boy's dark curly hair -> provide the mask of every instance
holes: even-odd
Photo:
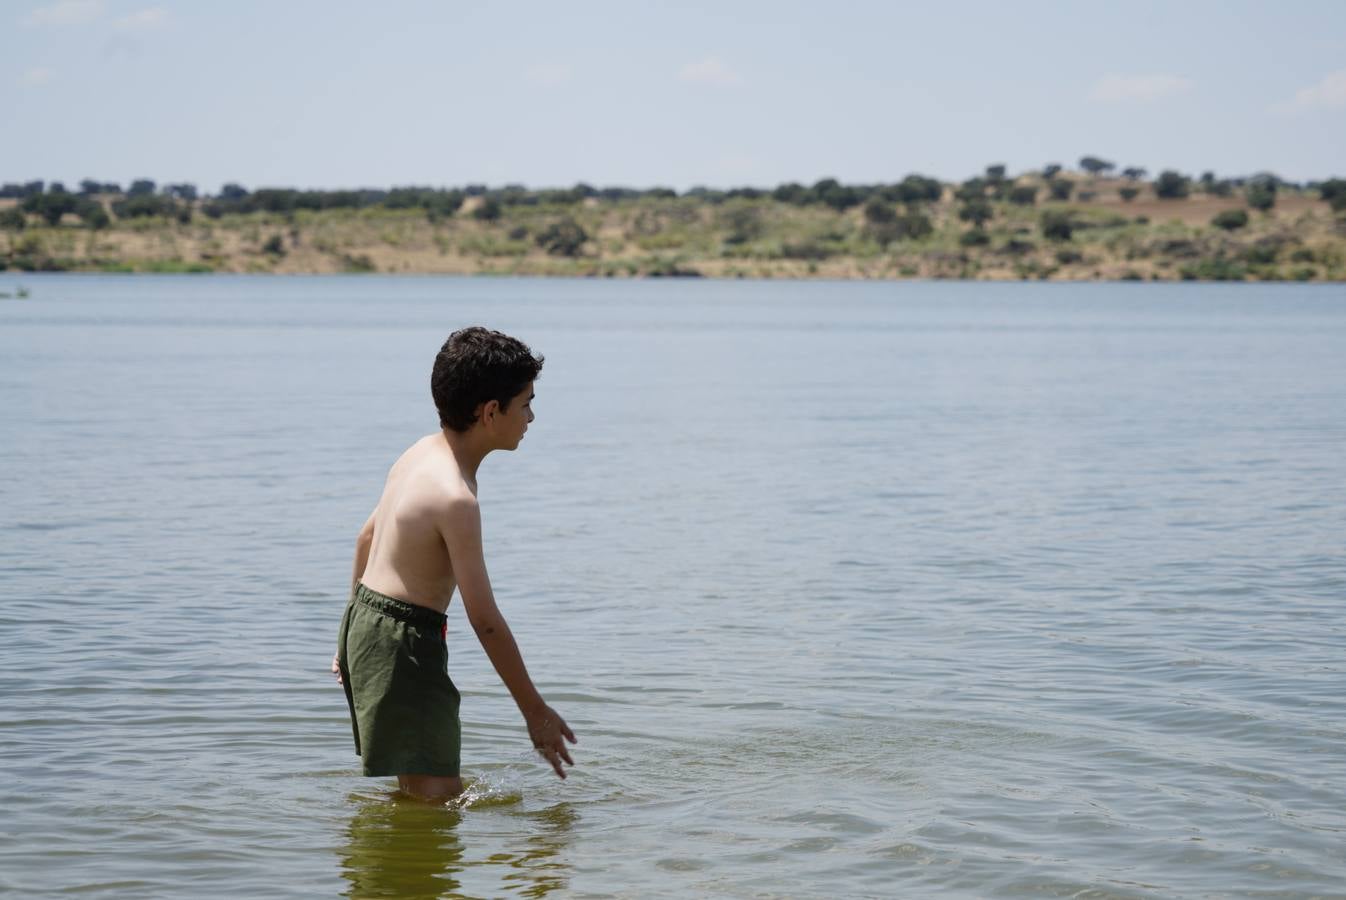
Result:
[[[460,432],[466,432],[477,420],[477,407],[493,399],[498,401],[502,410],[507,410],[509,402],[539,376],[544,360],[543,356],[533,354],[527,345],[503,333],[474,326],[454,332],[444,343],[435,360],[431,381],[432,395],[439,414],[441,426]]]

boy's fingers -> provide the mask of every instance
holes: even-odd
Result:
[[[561,726],[562,734],[572,743],[577,743],[577,740],[574,734],[568,726],[562,721]]]
[[[564,746],[559,747],[559,756],[564,759],[566,763],[573,766],[574,765],[573,760]]]

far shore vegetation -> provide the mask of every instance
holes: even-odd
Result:
[[[519,185],[336,190],[254,189],[231,183],[209,197],[188,184],[82,182],[74,187],[40,181],[0,185],[0,270],[97,272],[426,273],[611,277],[1048,279],[1053,280],[1346,281],[1346,178],[1294,184],[1269,173],[1233,178],[1126,167],[1090,155],[1071,168],[1056,164],[1011,176],[1000,164],[957,184],[914,175],[886,184],[843,184],[834,179],[764,188],[670,190],[588,186],[532,190]]]

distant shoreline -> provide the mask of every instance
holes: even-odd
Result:
[[[103,222],[85,227],[80,214],[21,213],[16,199],[0,202],[0,271],[174,274],[378,274],[602,278],[707,278],[729,280],[919,280],[1099,282],[1248,281],[1340,283],[1346,280],[1346,217],[1314,190],[1281,188],[1268,209],[1250,209],[1243,194],[1194,193],[1165,200],[1133,180],[1073,175],[1052,177],[1026,176],[989,186],[921,184],[927,194],[898,202],[901,185],[861,202],[783,201],[766,194],[732,196],[536,197],[514,204],[486,195],[459,197],[450,205],[310,209],[293,207],[280,211],[151,197],[176,213],[101,215]],[[95,199],[82,202],[116,210],[119,202]]]

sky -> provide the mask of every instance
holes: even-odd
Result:
[[[1346,175],[1346,1],[1150,0],[799,2],[514,2],[261,0],[0,0],[0,181],[61,180],[191,182],[212,193],[227,181],[257,187],[318,188],[469,185],[692,187],[770,186],[833,177],[847,183],[892,182],[912,173],[959,181],[1001,162],[1014,174],[1095,155],[1125,166],[1236,176],[1268,171],[1297,182]]]

